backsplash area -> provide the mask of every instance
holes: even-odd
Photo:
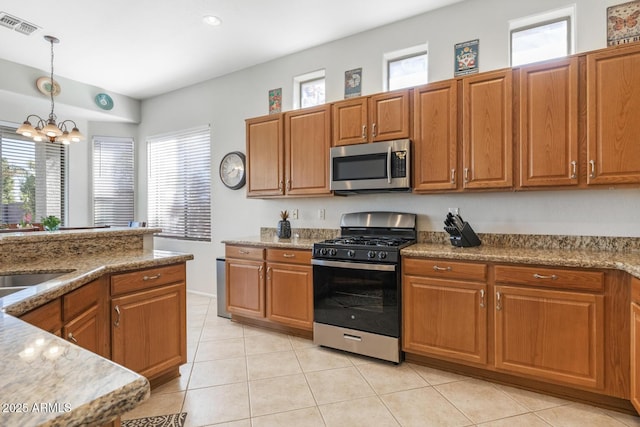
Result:
[[[616,252],[621,251],[640,251],[640,238],[634,237],[581,236],[559,235],[515,234],[501,234],[477,233],[484,246],[505,247],[537,249],[595,250]],[[292,233],[292,238],[319,240],[334,238],[340,234],[340,229],[327,229],[293,228]],[[426,231],[418,231],[418,243],[449,244],[449,236],[446,232]],[[262,227],[259,232],[262,239],[276,239],[276,228]]]

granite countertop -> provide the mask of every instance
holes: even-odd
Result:
[[[309,250],[313,249],[313,244],[320,241],[325,240],[320,238],[305,238],[293,237],[289,239],[281,239],[274,236],[266,236],[257,236],[221,241],[225,244],[248,246],[284,248],[294,249]]]
[[[565,249],[530,249],[518,247],[500,247],[484,245],[467,248],[460,248],[450,245],[435,243],[418,243],[400,250],[403,256],[439,258],[458,260],[526,264],[535,264],[570,267],[614,269],[625,271],[636,277],[640,278],[640,251],[608,251]]]
[[[0,372],[0,423],[3,426],[51,426],[100,425],[135,407],[149,396],[149,384],[146,378],[123,367],[20,320],[15,317],[71,291],[107,273],[171,264],[193,259],[193,255],[166,251],[150,250],[101,253],[85,256],[53,257],[49,260],[35,260],[13,265],[0,265],[0,275],[20,273],[67,272],[59,277],[10,295],[0,299],[0,357],[2,361]]]

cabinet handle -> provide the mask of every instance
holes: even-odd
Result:
[[[455,169],[451,169],[451,184],[455,184]]]
[[[145,281],[159,279],[161,276],[161,274],[156,274],[158,275],[150,276],[143,276],[143,280]]]
[[[366,125],[363,125],[362,128],[362,139],[365,140],[366,140]]]
[[[589,162],[591,170],[590,174],[590,178],[595,178],[596,176],[595,166],[595,162],[594,160],[590,160]]]
[[[501,310],[502,308],[502,295],[499,291],[497,292],[496,293],[496,310]]]
[[[373,123],[372,126],[372,135],[374,138],[377,134],[376,133],[376,123]]]
[[[247,250],[240,249],[238,252],[241,254],[248,254],[251,252]]]
[[[68,335],[68,340],[76,344],[78,343],[77,339],[73,336],[71,332]]]
[[[576,161],[571,161],[571,168],[572,170],[570,178],[572,179],[576,179],[577,175],[577,166]]]
[[[259,280],[263,280],[263,277],[264,267],[265,266],[261,265],[258,270],[259,278]]]
[[[117,315],[116,319],[114,322],[114,326],[117,327],[118,327],[120,323],[120,319],[121,315],[120,309],[118,305],[117,304],[114,308],[115,311]]]
[[[485,292],[482,288],[482,290],[480,290],[480,307],[483,308],[485,307]]]
[[[289,179],[287,179],[286,184],[286,190],[289,191],[291,190],[291,180]]]
[[[533,277],[537,279],[546,279],[557,280],[558,278],[558,276],[554,274],[550,275],[541,275],[536,273],[532,275],[534,276]]]
[[[282,257],[287,258],[295,258],[295,254],[292,254],[286,253],[282,255],[284,256]]]
[[[271,275],[272,269],[273,268],[269,267],[267,269],[267,279],[270,280],[271,280]]]
[[[469,182],[469,168],[464,168],[464,182],[467,183]]]
[[[445,267],[441,267],[437,265],[434,265],[433,268],[434,271],[450,271],[453,269],[449,266]]]
[[[280,194],[284,194],[284,182],[281,180],[280,179],[278,187]]]

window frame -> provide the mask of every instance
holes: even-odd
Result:
[[[425,43],[418,45],[386,53],[383,54],[383,91],[399,90],[405,88],[398,88],[390,89],[390,63],[403,60],[408,58],[426,55],[426,81],[409,87],[414,87],[426,84],[429,82],[429,50],[428,43]]]
[[[163,228],[157,237],[190,241],[212,242],[212,219],[211,204],[212,200],[211,131],[210,126],[206,125],[174,132],[146,137],[147,187],[147,226]],[[153,156],[168,154],[162,149],[153,150],[153,144],[169,146],[169,151],[173,151],[178,155],[181,162],[173,171],[169,168],[170,164],[164,163],[155,168],[153,164]],[[161,184],[176,184],[178,194],[187,195],[187,201],[181,204],[170,204],[177,199],[173,199],[165,205],[155,208],[160,197],[159,188],[166,190],[170,186]],[[204,196],[205,203],[190,205],[189,200],[194,194]],[[175,215],[170,211],[176,208],[181,211],[177,220],[167,224],[162,221]],[[153,175],[159,168],[161,171],[158,176],[177,178],[169,182],[158,182],[157,177]],[[192,150],[184,150],[185,144],[189,144],[189,139],[202,145],[191,146]],[[196,165],[203,166],[207,170],[194,173]],[[198,192],[192,189],[205,185],[205,190]],[[204,224],[199,233],[193,226]],[[206,172],[206,179],[196,180],[195,176],[200,178]],[[176,227],[176,222],[184,224]],[[158,199],[152,199],[156,195]],[[170,172],[176,173],[171,176]]]
[[[293,110],[298,109],[311,107],[302,107],[302,91],[301,89],[303,84],[308,83],[314,81],[324,80],[325,86],[325,103],[317,105],[324,105],[326,102],[326,71],[327,70],[323,69],[318,70],[296,76],[294,76],[293,81]]]

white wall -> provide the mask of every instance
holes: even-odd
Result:
[[[327,101],[342,100],[344,71],[363,67],[363,94],[382,92],[382,58],[384,53],[427,42],[429,46],[429,67],[430,82],[453,77],[453,44],[480,38],[480,71],[508,67],[508,21],[571,5],[569,0],[539,0],[534,2],[493,0],[470,0],[430,13],[308,50],[226,76],[143,101],[140,125],[123,126],[111,123],[90,123],[91,134],[137,137],[137,218],[146,220],[146,148],[144,142],[147,136],[211,123],[212,144],[212,208],[213,238],[211,243],[181,241],[155,238],[156,248],[192,252],[196,258],[188,263],[189,289],[206,293],[215,294],[215,257],[224,253],[223,240],[257,235],[261,227],[275,227],[280,210],[298,208],[301,218],[292,222],[293,227],[337,229],[341,212],[366,210],[398,210],[418,213],[420,230],[440,230],[448,207],[459,207],[463,216],[480,233],[527,233],[626,236],[640,237],[640,190],[609,190],[515,192],[429,195],[386,194],[365,196],[266,200],[246,199],[245,189],[234,191],[224,188],[217,175],[219,162],[226,152],[238,150],[245,152],[245,118],[267,114],[267,90],[279,87],[283,88],[283,110],[292,109],[293,76],[326,68]],[[606,44],[606,8],[620,0],[576,0],[577,52],[603,48]],[[72,218],[90,218],[89,148],[73,148],[73,179],[70,185]],[[319,208],[326,208],[326,220],[316,219]],[[0,118],[7,120],[7,116],[0,102]],[[4,88],[0,84],[0,100]]]

